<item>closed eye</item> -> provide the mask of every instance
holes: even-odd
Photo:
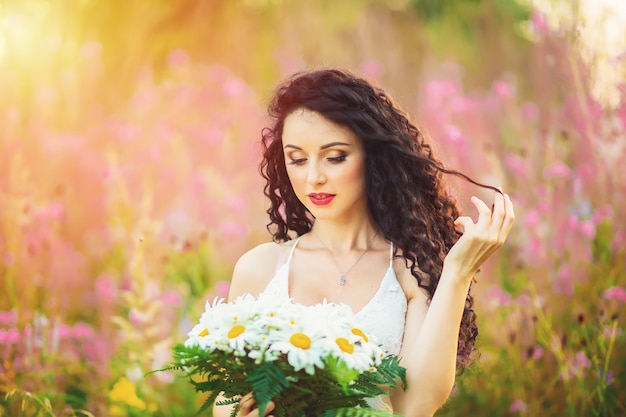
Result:
[[[345,161],[346,159],[346,155],[340,155],[342,156],[333,157],[329,157],[328,160],[329,162],[334,163],[340,163]]]
[[[292,158],[289,162],[290,165],[302,165],[307,160],[304,158],[300,158],[296,159]]]

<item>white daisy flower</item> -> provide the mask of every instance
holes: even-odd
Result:
[[[280,352],[287,355],[287,362],[297,371],[304,369],[307,374],[315,375],[315,367],[322,369],[324,368],[323,358],[326,352],[322,339],[318,338],[314,338],[304,330],[294,327],[292,331],[274,332],[275,341],[270,346],[268,352]]]
[[[202,314],[198,324],[195,325],[187,335],[188,337],[185,343],[185,346],[189,346],[196,345],[213,350],[215,346],[215,338],[219,336],[219,333],[215,331],[215,322],[214,317],[215,313],[224,302],[224,298],[215,298],[212,305],[207,299],[205,306],[205,310]]]
[[[369,337],[364,331],[357,327],[352,327],[350,331],[350,335],[349,340],[362,351],[374,360],[374,364],[378,365],[384,354],[383,350],[372,340],[371,341]]]
[[[374,364],[374,360],[370,354],[364,349],[362,345],[353,342],[345,337],[338,337],[333,340],[328,340],[326,341],[328,348],[332,351],[332,355],[336,357],[341,361],[345,363],[349,368],[357,370],[361,372],[368,371]]]

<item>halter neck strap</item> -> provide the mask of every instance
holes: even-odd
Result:
[[[297,245],[301,239],[304,235],[302,235],[298,237],[293,244],[293,245],[290,251],[286,264],[289,265],[294,252]]]

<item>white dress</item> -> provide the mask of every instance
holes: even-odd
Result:
[[[393,244],[390,248],[389,266],[375,295],[370,300],[355,316],[357,324],[387,353],[398,355],[401,347],[406,316],[407,304],[406,297],[398,281],[392,265],[393,255]],[[275,275],[262,292],[268,294],[280,301],[290,301],[288,282],[290,263],[297,245],[302,236],[295,240],[285,264],[278,265]],[[369,401],[370,405],[377,410],[392,411],[388,396],[380,396]]]

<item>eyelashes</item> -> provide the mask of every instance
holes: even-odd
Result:
[[[329,163],[336,164],[341,163],[347,160],[347,155],[341,155],[339,156],[326,158]],[[304,164],[307,160],[306,158],[290,158],[289,165],[300,165]]]
[[[340,163],[345,161],[347,157],[347,155],[339,155],[341,156],[327,158],[329,159],[327,160],[332,163]]]
[[[289,165],[299,165],[303,164],[306,160],[307,159],[292,159],[289,161]]]

